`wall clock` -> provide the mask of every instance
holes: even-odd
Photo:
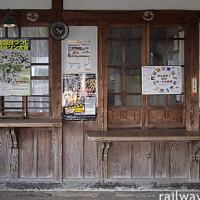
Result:
[[[68,36],[69,32],[69,28],[67,24],[65,22],[61,21],[55,21],[57,22],[53,22],[50,27],[50,33],[52,37],[56,40],[62,40],[66,38]]]

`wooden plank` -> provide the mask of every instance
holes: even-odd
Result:
[[[38,119],[40,120],[36,119],[1,119],[0,122],[0,127],[61,127],[62,125],[62,120],[60,119]]]
[[[89,179],[97,179],[98,177],[97,154],[97,145],[96,141],[89,141],[85,132],[85,131],[84,132],[84,155],[83,168],[84,178]],[[97,130],[97,122],[95,121],[85,121],[84,124],[84,130],[88,130]]]
[[[63,178],[66,179],[83,178],[83,122],[81,121],[66,121],[63,125]]]
[[[184,178],[188,179],[189,178],[190,166],[190,160],[189,147],[189,143],[187,142],[171,142],[170,145],[170,178]]]
[[[88,139],[91,140],[112,141],[174,141],[178,140],[179,141],[200,140],[200,131],[188,131],[184,129],[110,129],[112,130],[104,131],[87,131]]]
[[[108,152],[108,161],[107,165],[108,171],[107,169],[108,176],[107,174],[108,179],[125,178],[131,178],[131,143],[127,142],[122,143],[120,142],[113,142]]]
[[[168,142],[155,142],[155,173],[155,178],[169,178],[169,146]]]
[[[53,153],[52,151],[53,161],[54,162],[53,165],[54,169],[53,170],[53,177],[55,181],[62,181],[62,150],[62,145],[63,142],[62,137],[62,128],[60,127],[54,127],[52,131],[52,139]]]
[[[133,152],[132,153],[132,178],[151,178],[152,176],[152,157],[153,159],[152,152],[152,146],[150,142],[134,142],[132,145]]]
[[[53,174],[53,157],[52,138],[52,130],[38,130],[36,131],[37,139],[37,156],[38,154],[37,161],[37,178],[52,178]]]
[[[37,162],[37,150],[36,146],[37,144],[37,140],[35,132],[27,129],[21,129],[19,133],[19,173],[19,177],[22,178],[36,178],[37,176],[36,166]]]
[[[2,179],[9,178],[9,172],[10,168],[9,164],[10,158],[10,153],[8,137],[6,133],[6,130],[3,128],[1,128],[0,131],[0,178]]]

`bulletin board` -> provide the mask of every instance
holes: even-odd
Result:
[[[95,119],[96,117],[97,93],[97,55],[97,26],[69,26],[69,34],[67,38],[62,41],[62,87],[63,85],[62,96],[63,118],[66,120],[88,120]]]

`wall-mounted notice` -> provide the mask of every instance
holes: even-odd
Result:
[[[75,73],[73,72],[79,73],[83,73],[90,72],[91,70],[91,64],[90,45],[90,40],[86,41],[82,40],[66,40],[67,44],[67,72],[70,73]]]
[[[182,73],[181,66],[143,66],[142,69],[142,94],[181,94],[182,90]]]
[[[74,120],[87,119],[95,118],[96,112],[96,74],[63,74],[63,98],[62,103],[63,101],[63,107],[64,119],[70,120]]]
[[[30,87],[31,79],[31,40],[26,38],[1,38],[0,41],[0,96],[9,96],[13,95],[20,96],[26,96],[31,95]]]

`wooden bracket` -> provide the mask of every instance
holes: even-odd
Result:
[[[192,143],[193,149],[192,156],[192,160],[196,162],[200,162],[200,142],[193,141]]]
[[[17,149],[18,145],[17,140],[17,135],[16,137],[17,134],[15,129],[13,128],[8,128],[6,131],[7,135],[8,133],[9,141],[9,145],[10,149]]]
[[[104,162],[108,161],[107,160],[108,151],[110,147],[110,143],[112,142],[106,141],[102,141],[98,142],[100,143],[99,147],[100,145],[100,152],[99,150],[100,154],[99,155],[101,159],[100,160]]]

